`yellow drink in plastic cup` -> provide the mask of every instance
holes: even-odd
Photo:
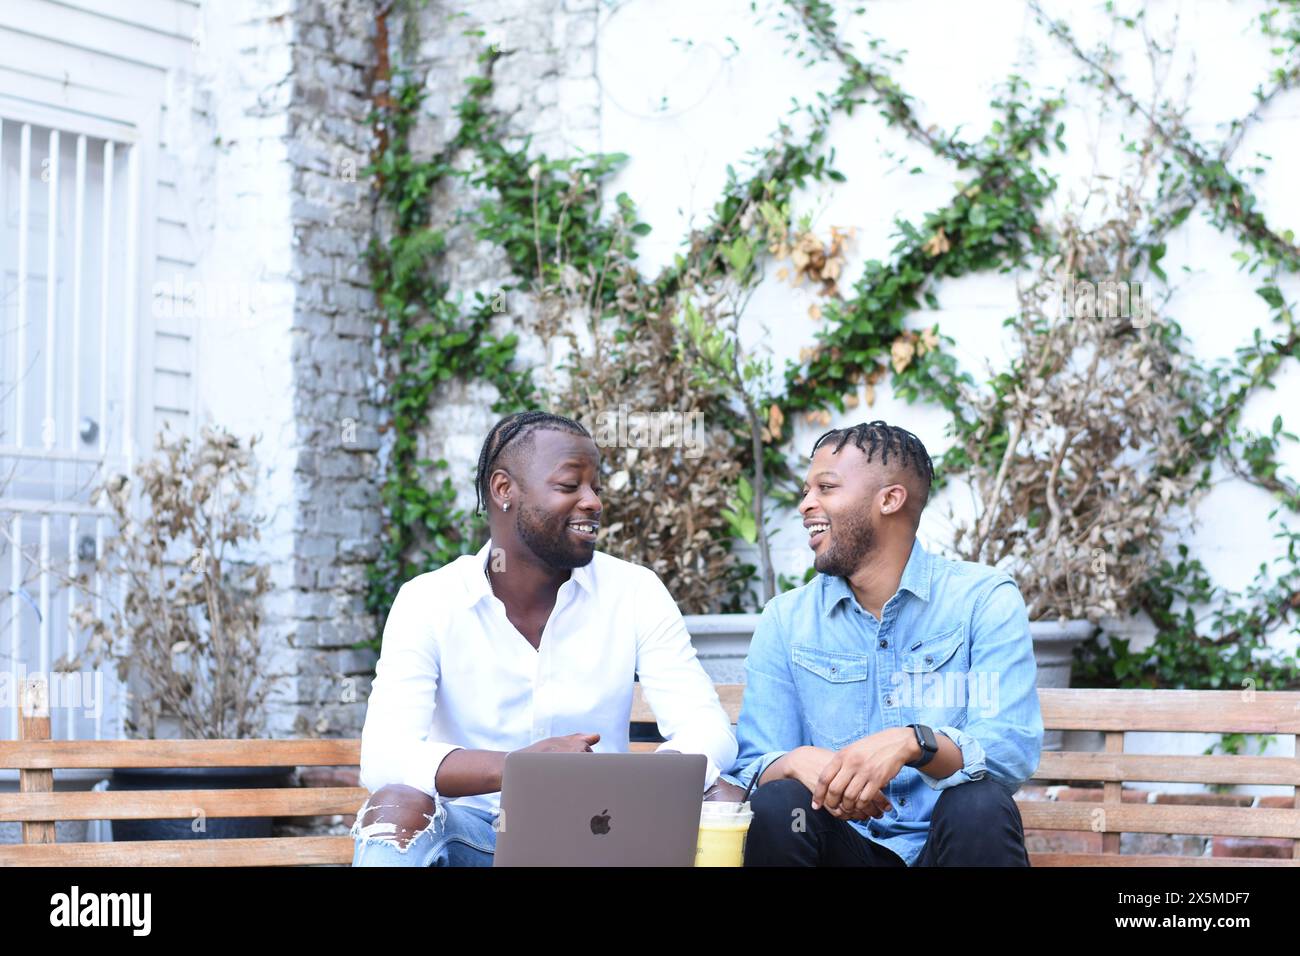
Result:
[[[695,863],[696,867],[739,867],[743,865],[746,836],[753,816],[749,803],[706,801],[702,805],[698,843]]]

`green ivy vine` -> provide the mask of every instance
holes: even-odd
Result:
[[[483,526],[457,507],[449,477],[429,488],[429,471],[445,470],[446,462],[419,458],[417,438],[436,388],[454,379],[490,381],[499,391],[498,413],[535,406],[537,396],[529,373],[515,369],[516,337],[490,331],[499,302],[480,296],[467,308],[435,277],[448,227],[430,222],[430,199],[442,182],[456,177],[487,194],[473,213],[475,235],[503,249],[516,280],[502,294],[525,292],[552,267],[559,248],[578,269],[597,269],[612,249],[633,260],[635,238],[649,232],[625,193],[615,200],[627,228],[616,228],[602,215],[599,188],[628,158],[620,153],[557,159],[532,154],[529,140],[513,146],[489,106],[496,49],[487,49],[456,110],[460,126],[451,144],[427,161],[412,157],[409,136],[423,100],[422,86],[403,70],[393,71],[391,96],[380,99],[372,116],[382,145],[371,170],[392,223],[388,239],[372,243],[368,258],[382,314],[381,343],[388,366],[386,402],[394,435],[382,493],[388,525],[381,556],[371,570],[368,606],[382,618],[402,581],[473,549]],[[784,392],[764,401],[794,414],[841,410],[867,377],[891,371],[890,348],[922,305],[937,309],[936,282],[982,271],[1012,269],[1052,250],[1038,216],[1057,183],[1035,160],[1062,146],[1061,97],[1032,100],[1026,81],[1013,75],[993,104],[1000,116],[983,138],[970,143],[926,125],[885,67],[892,57],[871,39],[869,63],[839,42],[831,5],[823,0],[790,0],[782,6],[782,23],[799,59],[836,61],[843,70],[840,86],[803,107],[812,119],[809,132],[796,141],[785,123],[744,174],[728,166],[726,184],[699,239],[655,280],[634,279],[652,296],[667,301],[691,278],[706,274],[753,282],[761,245],[739,217],[746,206],[762,200],[781,210],[809,180],[844,181],[824,143],[832,121],[870,103],[890,124],[966,174],[949,202],[913,223],[899,219],[889,260],[868,262],[849,296],[826,305],[824,327],[809,358],[784,369]],[[1232,148],[1258,110],[1300,79],[1298,5],[1290,0],[1259,17],[1284,64],[1272,72],[1252,114],[1234,125],[1220,152],[1209,151],[1179,125],[1164,130],[1173,158],[1161,170],[1160,191],[1169,213],[1153,223],[1141,249],[1148,268],[1161,279],[1166,236],[1203,203],[1208,220],[1240,238],[1239,267],[1262,276],[1259,291],[1281,330],[1274,338],[1260,332],[1230,360],[1206,369],[1196,414],[1182,425],[1197,440],[1182,467],[1210,478],[1210,463],[1222,461],[1241,477],[1272,492],[1286,513],[1300,512],[1300,490],[1277,461],[1282,442],[1296,440],[1277,419],[1268,433],[1248,433],[1239,424],[1242,408],[1300,348],[1293,311],[1275,280],[1280,272],[1300,271],[1300,251],[1291,232],[1273,230],[1245,180],[1228,168]],[[1295,664],[1266,658],[1265,635],[1300,609],[1299,533],[1289,531],[1282,573],[1273,578],[1262,565],[1257,581],[1240,594],[1219,589],[1183,545],[1142,590],[1138,603],[1158,628],[1154,646],[1135,653],[1124,641],[1096,639],[1080,652],[1075,677],[1079,685],[1233,687],[1251,679],[1262,689],[1297,684]],[[894,392],[909,401],[934,402],[949,411],[957,435],[975,428],[958,403],[959,385],[971,383],[936,330],[940,344],[892,373]],[[1143,110],[1106,66],[1031,2],[1042,23],[1129,110]],[[761,449],[776,501],[789,504],[798,492],[787,454],[788,431]],[[736,437],[736,456],[750,469],[755,460],[736,412],[718,408]],[[940,481],[970,464],[952,453],[938,463]],[[598,290],[598,307],[614,310],[616,291],[612,282]],[[987,443],[989,457],[1001,456],[1006,435]],[[461,152],[473,156],[468,171],[452,165]],[[751,499],[737,494],[737,523]]]

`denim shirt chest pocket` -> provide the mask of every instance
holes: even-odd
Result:
[[[797,689],[814,746],[838,750],[867,735],[873,687],[871,676],[871,658],[865,655],[830,651],[804,644],[792,644],[789,650]]]
[[[900,658],[901,672],[895,678],[906,719],[904,723],[921,723],[930,726],[961,726],[966,720],[969,668],[964,623],[938,628],[930,635],[907,643]]]

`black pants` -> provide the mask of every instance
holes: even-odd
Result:
[[[835,818],[824,807],[811,810],[811,792],[798,780],[784,779],[762,785],[750,796],[754,817],[746,840],[745,866],[906,866],[903,860],[891,850],[863,836],[846,821]],[[1012,796],[993,779],[988,777],[943,789],[934,807],[928,839],[915,866],[1029,866],[1020,814]],[[805,824],[798,828],[792,823],[801,817]]]

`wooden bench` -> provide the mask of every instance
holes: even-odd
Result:
[[[1300,692],[1258,692],[1249,700],[1236,691],[1039,689],[1045,729],[1103,732],[1105,752],[1044,752],[1033,782],[1100,782],[1098,802],[1057,802],[1016,798],[1026,829],[1101,832],[1103,853],[1033,853],[1033,866],[1136,866],[1155,865],[1300,866],[1300,747],[1295,757],[1146,755],[1124,752],[1124,731],[1300,734]],[[0,741],[0,767],[19,770],[20,793],[0,794],[0,821],[22,821],[23,844],[0,845],[0,865],[190,866],[350,864],[354,841],[347,835],[61,844],[55,842],[55,820],[189,818],[199,806],[208,817],[308,817],[355,814],[368,794],[361,786],[234,790],[53,792],[53,769],[92,768],[234,766],[358,767],[359,739],[51,741],[49,718],[20,714],[20,741]],[[1290,808],[1232,807],[1125,803],[1121,792],[1124,781],[1285,785],[1293,788]],[[1120,835],[1124,832],[1282,838],[1292,840],[1291,860],[1120,855]],[[717,685],[719,697],[734,723],[739,712],[743,686]],[[653,722],[654,717],[637,687],[632,722]],[[655,743],[632,743],[635,751],[654,750]]]

